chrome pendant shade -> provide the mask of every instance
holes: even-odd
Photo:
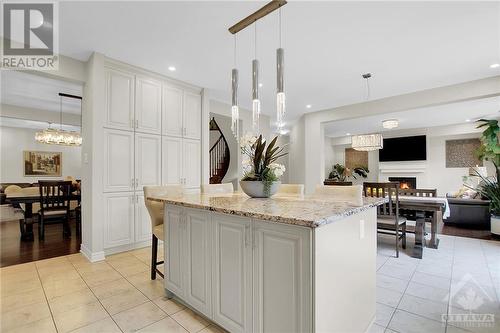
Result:
[[[280,127],[283,123],[285,111],[285,106],[286,106],[285,102],[284,81],[284,48],[278,48],[276,52],[276,59],[277,67],[276,65],[277,75],[277,86],[276,105],[276,109],[277,123]]]
[[[239,137],[239,117],[238,94],[238,70],[234,67],[231,72],[231,81],[232,95],[231,118],[231,129],[234,136],[238,139]]]
[[[259,124],[261,109],[261,103],[259,97],[259,62],[256,58],[252,62],[252,128],[254,133],[257,134],[259,131]]]

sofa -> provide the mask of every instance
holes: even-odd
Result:
[[[450,216],[442,222],[446,225],[464,227],[479,229],[490,229],[490,209],[489,211],[490,204],[489,200],[455,198],[447,197],[450,209]]]

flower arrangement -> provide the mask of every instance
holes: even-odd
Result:
[[[259,137],[249,134],[245,134],[240,140],[240,146],[242,154],[244,154],[245,158],[242,162],[244,175],[242,179],[243,182],[252,181],[259,181],[263,183],[265,196],[270,196],[271,185],[276,182],[278,182],[286,170],[285,166],[276,162],[277,159],[287,155],[288,153],[284,151],[284,147],[280,147],[276,145],[278,137],[277,135],[267,146],[266,140],[260,135]]]
[[[329,179],[331,179],[342,182],[346,181],[347,179],[351,177],[355,179],[357,179],[356,175],[360,176],[363,178],[367,178],[368,173],[369,171],[367,167],[363,167],[363,166],[356,167],[352,170],[340,164],[335,164],[332,169],[332,170],[329,175]]]

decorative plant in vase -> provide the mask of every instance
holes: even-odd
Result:
[[[276,162],[277,159],[287,155],[288,153],[284,151],[284,147],[280,147],[276,145],[278,135],[266,146],[266,142],[261,135],[258,137],[248,134],[240,138],[240,146],[242,153],[247,157],[242,161],[243,167],[244,175],[240,183],[242,190],[248,195],[252,197],[270,197],[276,193],[280,184],[280,179],[285,171],[285,166]]]
[[[494,179],[486,177],[478,173],[477,174],[482,180],[478,187],[478,190],[480,194],[490,200],[491,224],[491,232],[500,236],[500,186],[499,182],[500,178],[500,128],[497,120],[481,119],[477,121],[480,124],[476,128],[485,128],[481,136],[481,145],[477,152],[479,158],[492,162],[495,167],[496,174]]]
[[[359,166],[361,167],[355,167],[352,171],[348,168],[340,164],[335,164],[332,169],[332,170],[329,175],[329,179],[331,179],[335,181],[344,182],[350,177],[357,179],[356,175],[360,176],[363,178],[367,178],[368,173],[369,171],[367,167]]]

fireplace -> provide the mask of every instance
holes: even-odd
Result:
[[[394,182],[399,182],[400,184],[400,188],[403,189],[416,189],[416,177],[389,177],[389,181]]]

